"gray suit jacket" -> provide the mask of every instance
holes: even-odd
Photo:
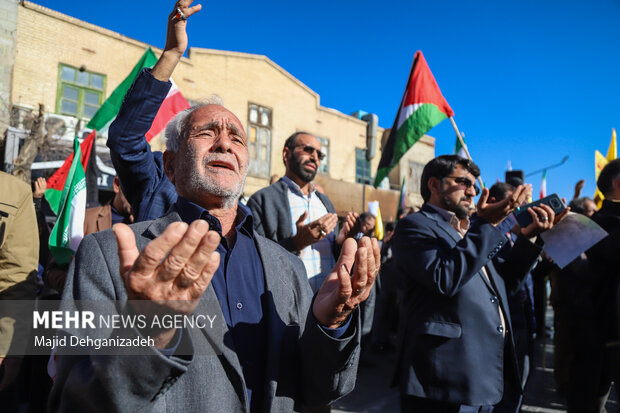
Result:
[[[148,348],[149,354],[141,356],[103,355],[79,356],[58,356],[57,373],[49,403],[50,411],[126,412],[244,412],[249,410],[245,384],[241,367],[213,287],[209,285],[194,314],[216,314],[221,328],[183,329],[182,344],[197,348],[211,347],[212,353],[182,357],[175,355],[167,358],[154,348]],[[256,246],[263,263],[266,289],[267,352],[265,374],[264,411],[283,412],[297,410],[301,404],[316,405],[325,404],[346,394],[353,389],[359,356],[359,314],[355,313],[351,326],[342,339],[332,339],[318,325],[311,312],[312,295],[302,262],[276,244],[255,234]],[[91,234],[84,239],[70,267],[63,297],[64,309],[70,309],[74,300],[127,300],[126,290],[120,276],[116,241],[112,230]],[[168,224],[181,219],[174,211],[161,218],[132,225],[139,250],[143,249],[148,242],[161,234]]]
[[[293,236],[292,229],[292,220],[288,198],[288,187],[285,181],[281,179],[279,181],[254,193],[247,202],[247,206],[251,209],[254,221],[255,230],[261,235],[276,242],[289,251],[295,253],[297,252],[292,241]],[[324,205],[328,213],[335,213],[335,208],[327,196],[317,191],[316,194]],[[334,249],[334,255],[337,259],[339,254],[339,249],[335,244]],[[338,235],[338,227],[333,231]]]

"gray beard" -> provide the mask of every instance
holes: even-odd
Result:
[[[243,176],[234,189],[227,190],[218,186],[207,178],[199,174],[194,170],[189,170],[187,174],[189,177],[189,190],[196,193],[205,193],[221,199],[222,207],[226,209],[234,207],[237,203],[243,191],[247,175],[248,169],[246,168]],[[206,167],[208,163],[222,157],[217,154],[211,154],[203,159],[203,165]],[[193,158],[196,156],[190,148],[191,157]]]
[[[191,190],[201,193],[206,193],[210,195],[222,199],[222,208],[226,209],[231,208],[236,205],[243,191],[247,175],[247,171],[246,173],[235,188],[229,190],[219,187],[212,182],[197,174],[193,173],[190,176],[190,186]]]

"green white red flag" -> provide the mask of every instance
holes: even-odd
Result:
[[[142,69],[153,67],[157,60],[156,56],[150,47],[149,47],[127,77],[116,88],[95,114],[86,127],[96,130],[100,132],[105,132],[116,117],[120,109],[126,94]],[[190,107],[189,103],[183,96],[174,82],[173,83],[171,89],[162,104],[149,130],[146,134],[147,141],[150,141],[153,137],[163,130],[167,123],[173,118],[175,114]]]
[[[390,134],[382,153],[374,183],[376,188],[401,158],[425,133],[448,117],[455,116],[453,111],[443,96],[435,79],[421,51],[417,51],[415,55],[407,85]]]
[[[82,159],[79,141],[76,136],[74,140],[74,150],[72,160],[59,201],[56,223],[50,235],[49,244],[50,251],[57,263],[62,265],[69,263],[83,237],[83,230],[86,205],[86,186],[85,169],[81,162]]]
[[[546,197],[547,193],[547,189],[546,180],[547,171],[545,169],[543,172],[540,190],[540,195],[539,193],[540,198],[542,198]]]
[[[45,193],[45,197],[54,213],[58,216],[60,208],[63,192],[73,164],[75,150],[67,158],[62,165],[47,181],[47,189]],[[82,167],[82,171],[86,171],[96,134],[96,131],[93,130],[83,141],[80,145],[80,151],[82,155],[80,161]]]

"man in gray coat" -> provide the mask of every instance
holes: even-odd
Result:
[[[306,132],[296,132],[286,139],[282,155],[286,169],[285,176],[273,184],[258,191],[251,196],[247,203],[253,214],[255,228],[258,233],[278,243],[287,250],[300,257],[305,266],[308,278],[313,291],[317,291],[333,267],[339,254],[342,244],[346,237],[356,235],[350,233],[357,217],[356,213],[351,212],[347,215],[345,223],[339,232],[337,224],[338,218],[333,205],[327,196],[319,191],[312,182],[325,155],[321,150],[320,141],[314,136]]]
[[[147,324],[113,331],[112,337],[150,337],[153,344],[142,349],[141,355],[123,355],[112,351],[57,356],[56,376],[49,403],[50,411],[246,412],[293,411],[302,406],[324,405],[353,390],[359,354],[359,316],[356,308],[367,298],[379,268],[379,249],[375,240],[345,240],[338,262],[317,294],[312,296],[302,261],[254,231],[251,210],[238,203],[248,168],[247,136],[238,117],[220,105],[208,104],[193,108],[176,117],[176,132],[168,137],[163,168],[178,192],[178,201],[164,217],[130,226],[118,223],[113,229],[86,236],[71,265],[63,294],[64,310],[76,308],[73,300],[117,300],[123,302],[127,313],[144,317]],[[191,0],[180,0],[169,17],[167,42],[164,52],[150,73],[154,86],[167,81],[187,46],[186,19],[201,9],[199,5],[190,7]],[[177,315],[207,316],[213,322],[203,328],[189,328],[170,325],[153,328],[152,319]],[[161,88],[162,100],[168,90]]]

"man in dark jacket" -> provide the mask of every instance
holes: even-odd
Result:
[[[592,219],[610,234],[586,252],[591,270],[597,285],[594,292],[593,301],[599,306],[595,309],[598,335],[588,338],[598,344],[597,360],[592,359],[591,364],[599,367],[599,374],[592,378],[589,390],[598,392],[592,398],[595,404],[590,411],[598,411],[605,404],[612,380],[616,382],[616,390],[620,389],[620,374],[618,370],[620,365],[619,306],[618,298],[620,279],[620,158],[608,163],[600,173],[597,183],[598,188],[605,197],[601,209],[593,215]]]
[[[306,132],[295,132],[284,142],[283,159],[286,169],[285,176],[272,185],[257,192],[250,198],[247,204],[251,210],[255,221],[255,228],[258,233],[278,243],[289,251],[299,256],[304,263],[312,289],[316,292],[335,263],[339,248],[355,221],[356,215],[351,213],[342,231],[338,234],[337,227],[338,219],[334,207],[327,196],[317,190],[312,182],[325,155],[321,150],[321,144],[317,138]]]
[[[507,237],[497,226],[528,197],[532,186],[519,185],[509,197],[500,202],[488,203],[489,191],[484,188],[477,206],[478,218],[470,224],[468,212],[476,194],[474,184],[481,171],[472,161],[451,155],[437,157],[425,166],[421,180],[421,193],[425,202],[420,211],[399,221],[395,232],[393,244],[396,263],[405,280],[405,309],[399,332],[399,351],[397,378],[401,395],[402,412],[490,412],[503,396],[505,383],[520,383],[504,277],[512,279],[525,276],[539,255],[542,248],[528,239],[553,226],[555,214],[548,206],[530,208],[533,223],[522,230],[508,259],[499,259],[498,253],[507,242]]]

